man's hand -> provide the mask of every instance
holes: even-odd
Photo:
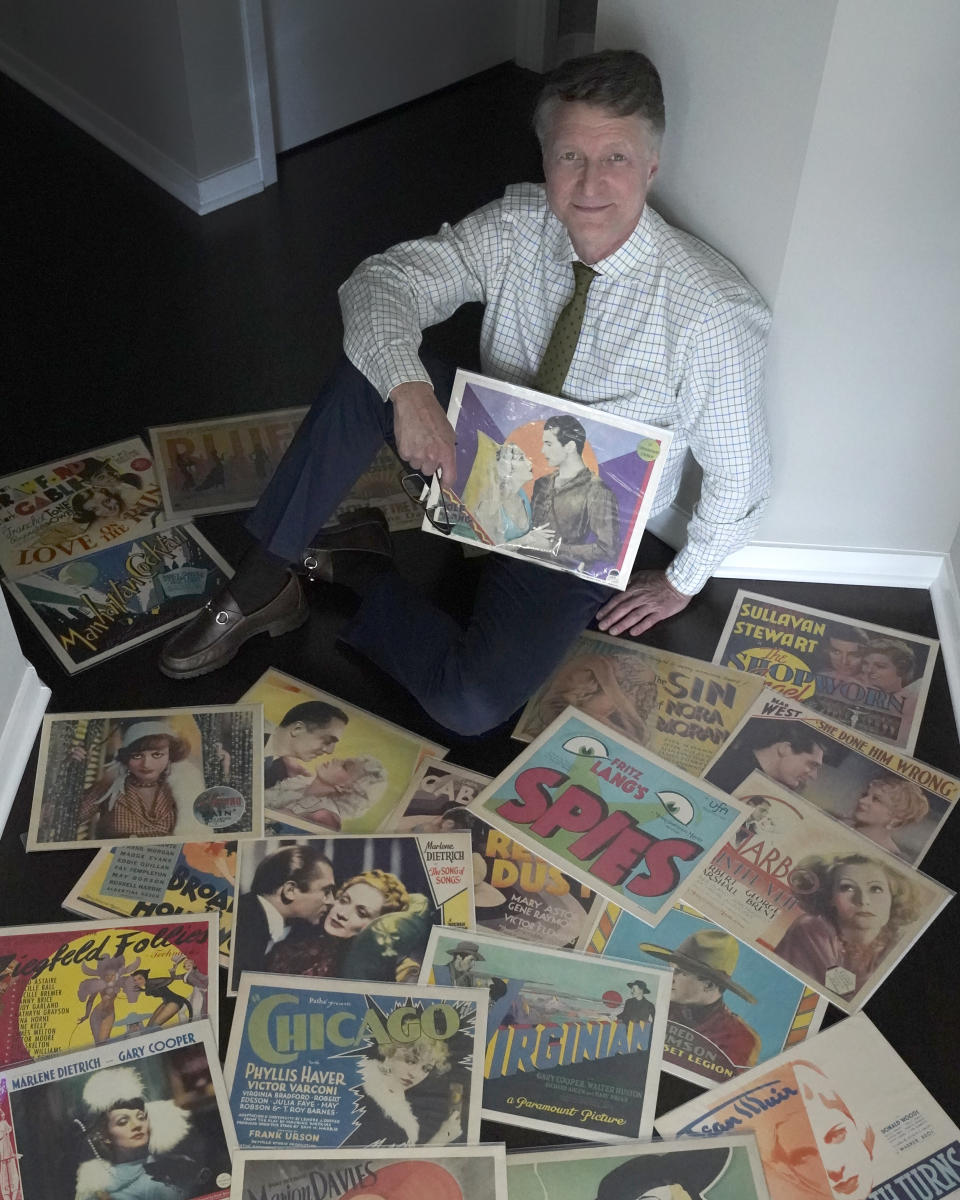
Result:
[[[389,394],[394,406],[394,432],[398,454],[413,468],[425,476],[433,475],[440,466],[445,484],[452,485],[456,480],[455,435],[444,410],[430,385],[418,381],[400,384]]]
[[[679,592],[670,585],[664,571],[644,570],[635,573],[626,590],[603,605],[597,612],[598,626],[602,631],[615,635],[625,632],[633,636],[638,636],[662,620],[684,609],[692,597]]]

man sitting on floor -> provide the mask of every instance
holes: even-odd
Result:
[[[228,588],[163,647],[161,670],[182,679],[214,670],[231,660],[245,640],[265,630],[275,635],[300,626],[309,613],[295,570],[307,559],[312,573],[351,587],[363,601],[341,638],[400,681],[439,724],[463,734],[479,734],[505,721],[552,672],[580,632],[597,616],[601,630],[636,635],[684,608],[724,558],[750,538],[767,494],[770,468],[760,394],[768,313],[760,297],[730,264],[698,240],[668,225],[644,203],[657,168],[664,118],[660,80],[651,62],[634,51],[606,51],[564,63],[547,78],[535,112],[546,183],[511,185],[503,196],[434,236],[401,244],[362,263],[340,290],[346,358],[322,390],[246,525],[255,539]],[[666,509],[675,495],[688,446],[703,469],[703,487],[683,548],[665,571],[638,569],[626,591],[613,595],[601,583],[497,554],[486,558],[467,628],[430,604],[392,568],[387,526],[369,513],[314,536],[386,439],[413,470],[455,478],[454,433],[444,413],[453,373],[424,366],[418,354],[423,328],[445,319],[468,300],[485,303],[480,350],[483,373],[674,431],[653,512]]]

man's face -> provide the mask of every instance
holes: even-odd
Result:
[[[547,463],[552,467],[557,467],[564,461],[565,455],[565,450],[553,430],[545,430],[543,436],[542,450]]]
[[[831,669],[837,674],[851,676],[858,672],[862,657],[863,647],[859,642],[833,637],[828,639],[827,652]]]
[[[472,968],[476,960],[475,956],[471,954],[456,954],[453,958],[454,968],[460,972],[466,972]]]
[[[283,894],[286,901],[283,911],[287,918],[297,918],[309,922],[315,922],[331,908],[335,893],[335,886],[333,870],[327,863],[322,862],[317,864],[315,872],[306,890],[300,889],[291,881],[283,885]]]
[[[773,765],[768,772],[774,779],[790,789],[799,791],[811,780],[818,776],[824,755],[822,747],[815,745],[808,750],[796,752],[788,743],[780,743],[777,748],[777,753]]]
[[[299,721],[290,726],[289,735],[295,756],[304,761],[308,761],[322,754],[330,754],[340,741],[346,725],[338,719],[333,719],[321,726],[307,725]]]
[[[720,994],[716,984],[705,978],[686,971],[675,965],[671,993],[671,1002],[686,1005],[706,1005],[714,1003]]]
[[[643,998],[645,994],[644,990],[637,985],[629,985],[631,996],[638,999]]]
[[[658,168],[658,153],[646,122],[637,115],[618,117],[603,108],[577,101],[557,103],[544,141],[543,160],[548,205],[567,230],[578,257],[590,265],[611,254],[628,239],[640,219],[648,187]]]

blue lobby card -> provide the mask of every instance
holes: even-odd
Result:
[[[478,1141],[482,1082],[482,1040],[486,1026],[487,994],[476,989],[353,983],[246,972],[242,975],[225,1067],[228,1094],[240,1148],[311,1149],[374,1145],[454,1145]]]

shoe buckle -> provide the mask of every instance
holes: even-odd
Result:
[[[229,620],[229,615],[225,610],[221,610],[216,613],[214,620],[217,624],[222,625],[226,624]]]
[[[303,563],[304,568],[309,572],[316,570],[319,565],[319,560],[314,556],[309,554],[304,556]]]

